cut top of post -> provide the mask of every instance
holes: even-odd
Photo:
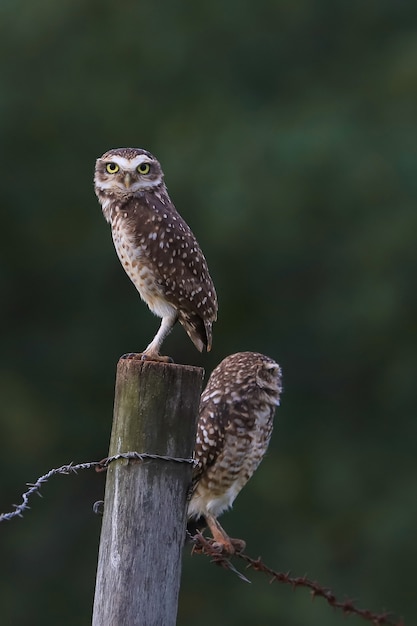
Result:
[[[198,408],[204,371],[202,368],[168,363],[121,358],[117,366],[113,430],[109,453],[116,454],[129,451],[183,457],[192,456],[198,412]]]

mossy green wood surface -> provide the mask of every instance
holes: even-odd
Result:
[[[189,488],[192,468],[190,464],[159,460],[132,461],[121,459],[110,464],[108,469],[93,614],[93,626],[170,626],[176,623],[177,607],[181,568],[181,555],[185,534],[187,493]],[[195,367],[125,359],[118,362],[115,395],[114,417],[109,456],[128,451],[166,455],[178,458],[191,458],[193,451],[203,370]]]

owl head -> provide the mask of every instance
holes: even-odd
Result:
[[[103,154],[96,162],[94,181],[95,191],[100,201],[109,196],[121,198],[132,195],[140,191],[151,190],[163,185],[163,173],[159,162],[152,154],[145,150],[137,148],[119,148],[110,150]]]

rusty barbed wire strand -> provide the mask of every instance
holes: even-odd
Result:
[[[195,465],[196,461],[193,459],[178,458],[165,455],[160,455],[148,453],[140,453],[133,451],[132,452],[120,453],[102,460],[76,464],[70,463],[57,468],[52,469],[40,477],[33,483],[25,483],[30,488],[21,495],[22,501],[19,505],[13,503],[14,511],[0,514],[0,522],[8,521],[16,517],[23,517],[23,512],[31,508],[28,504],[30,498],[35,494],[42,497],[40,490],[42,486],[52,477],[59,474],[63,475],[76,474],[79,470],[94,469],[103,471],[107,468],[109,464],[122,458],[130,460],[137,460],[141,461],[148,460],[159,460],[176,463],[185,463]]]
[[[231,562],[231,558],[240,559],[247,563],[246,568],[263,573],[270,577],[270,583],[277,582],[290,585],[294,589],[301,587],[308,588],[313,599],[320,596],[332,607],[337,610],[341,610],[345,616],[355,615],[377,626],[406,626],[402,619],[394,622],[390,618],[391,613],[385,611],[381,613],[375,613],[367,609],[361,609],[355,606],[354,602],[350,599],[344,601],[338,600],[330,588],[321,586],[318,582],[308,579],[307,576],[297,577],[290,576],[290,572],[277,572],[262,562],[260,557],[255,559],[242,552],[237,552],[233,555],[227,555],[219,551],[213,540],[205,538],[199,531],[194,536],[187,532],[187,536],[194,543],[192,553],[203,554],[210,557],[212,562],[235,573],[238,577],[246,582],[250,582]]]
[[[369,610],[356,607],[352,600],[348,599],[344,601],[338,600],[330,588],[321,586],[318,582],[309,579],[305,576],[301,577],[292,577],[289,572],[277,572],[263,562],[260,557],[255,559],[242,552],[237,552],[233,555],[227,555],[219,551],[212,540],[205,537],[199,532],[194,536],[187,532],[188,539],[193,543],[193,553],[209,556],[212,562],[232,572],[245,582],[252,582],[238,570],[231,561],[231,558],[241,559],[247,564],[245,568],[264,573],[270,577],[270,583],[277,582],[290,585],[295,589],[299,587],[309,588],[312,598],[321,597],[333,608],[342,611],[344,615],[355,615],[377,626],[406,626],[402,619],[395,622],[390,619],[391,612],[375,613]],[[75,464],[71,463],[50,470],[38,478],[35,483],[26,483],[29,489],[22,494],[22,501],[19,505],[13,504],[14,511],[0,514],[0,522],[10,520],[16,517],[23,517],[23,513],[31,508],[28,503],[33,494],[43,497],[39,489],[52,477],[59,474],[63,475],[76,474],[81,470],[92,469],[103,472],[113,462],[122,458],[130,460],[161,460],[166,462],[196,464],[195,459],[178,458],[165,455],[160,455],[148,453],[140,453],[134,451],[119,454],[96,461]]]

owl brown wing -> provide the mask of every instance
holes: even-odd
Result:
[[[216,404],[210,396],[210,389],[208,385],[202,395],[200,405],[195,450],[194,454],[197,465],[193,471],[193,487],[194,489],[203,474],[212,466],[213,466],[224,448],[225,442],[225,427],[223,407]]]
[[[214,285],[210,276],[205,258],[190,228],[178,213],[167,196],[154,193],[150,194],[143,191],[127,201],[121,210],[128,213],[128,218],[132,223],[135,243],[146,256],[153,270],[164,290],[164,297],[177,309],[179,319],[200,352],[205,345],[209,351],[211,344],[211,324],[217,317],[217,299]]]
[[[250,434],[254,429],[258,414],[263,414],[262,423],[257,424],[258,434],[262,431],[266,450],[272,430],[272,418],[282,390],[281,371],[277,363],[268,357],[257,353],[243,352],[228,356],[213,371],[201,396],[195,456],[198,463],[193,475],[194,483],[197,483],[205,471],[215,464],[218,459],[221,466],[227,448],[241,454],[253,444]]]
[[[252,440],[249,434],[253,427],[254,420],[249,403],[246,399],[237,398],[235,392],[222,381],[210,380],[201,398],[195,450],[195,459],[198,464],[193,473],[193,487],[195,488],[202,476],[217,464],[214,471],[221,473],[229,470],[229,463],[234,457],[241,458],[249,452]]]

